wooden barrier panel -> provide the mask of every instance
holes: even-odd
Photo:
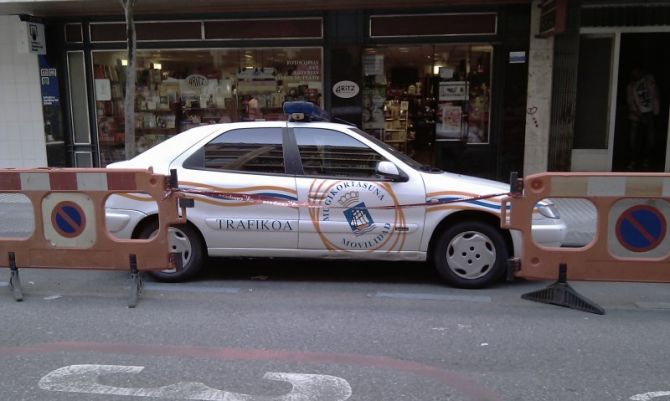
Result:
[[[15,289],[18,283],[17,267],[29,268],[129,270],[137,276],[139,271],[173,269],[180,258],[171,257],[168,238],[168,226],[185,222],[184,210],[180,218],[178,204],[179,194],[171,188],[169,176],[154,174],[152,170],[126,170],[65,168],[61,169],[0,169],[0,193],[21,193],[31,201],[34,215],[35,229],[29,238],[0,238],[0,265],[12,268],[12,284]],[[110,235],[105,225],[105,201],[112,193],[141,193],[149,195],[158,206],[159,230],[153,238],[133,240],[116,238]],[[139,279],[135,282],[141,286]]]
[[[515,272],[515,276],[533,279],[557,279],[559,265],[568,265],[567,278],[573,280],[623,281],[640,282],[670,282],[670,237],[667,226],[670,221],[670,173],[543,173],[525,177],[523,195],[503,199],[501,222],[502,227],[522,231],[524,239],[520,270]],[[591,243],[582,248],[546,248],[534,243],[531,233],[531,217],[533,209],[537,202],[546,198],[583,198],[592,202],[596,209],[597,228],[595,237]]]

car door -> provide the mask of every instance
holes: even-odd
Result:
[[[187,211],[188,219],[198,227],[206,240],[210,253],[214,255],[275,255],[278,250],[295,251],[298,239],[298,209],[282,205],[287,201],[297,201],[295,178],[286,174],[282,141],[286,132],[286,127],[256,127],[230,130],[217,136],[183,160],[179,173],[180,187],[206,192],[197,197],[194,208]]]
[[[424,207],[400,207],[405,204],[425,203],[425,188],[420,174],[413,170],[403,172],[409,177],[404,183],[380,179],[376,173],[377,162],[387,160],[384,156],[361,141],[342,131],[320,128],[300,126],[296,124],[292,130],[299,154],[304,174],[296,178],[299,202],[309,203],[311,207],[300,207],[300,222],[299,249],[324,250],[331,255],[355,252],[363,254],[382,253],[391,258],[407,251],[415,252],[419,249],[425,212]]]

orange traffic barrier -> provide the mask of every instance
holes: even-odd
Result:
[[[557,267],[562,266],[558,284],[565,284],[566,279],[581,280],[648,282],[670,282],[670,236],[666,225],[670,222],[670,173],[543,173],[526,177],[523,183],[523,193],[503,199],[501,227],[522,231],[523,245],[520,268],[514,272],[514,276],[532,279],[552,279],[557,277]],[[534,243],[531,232],[531,215],[537,202],[548,198],[581,198],[589,200],[596,208],[597,229],[593,241],[582,248],[547,248]],[[541,299],[554,297],[550,291],[534,295]],[[566,299],[572,296],[561,294]]]
[[[35,228],[31,236],[27,238],[0,238],[0,266],[8,266],[11,270],[10,286],[17,301],[22,300],[23,296],[17,267],[34,268],[130,270],[132,284],[129,306],[135,307],[142,285],[140,271],[178,268],[181,258],[169,253],[168,226],[185,222],[184,212],[179,216],[178,200],[180,195],[172,190],[177,177],[154,174],[152,170],[125,170],[68,168],[64,169],[10,169],[0,170],[0,193],[19,193],[28,198],[32,204]],[[133,240],[115,238],[109,234],[105,222],[105,201],[112,193],[141,193],[149,195],[158,205],[159,230],[151,239]]]

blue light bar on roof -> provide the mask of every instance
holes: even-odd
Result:
[[[289,121],[329,121],[329,118],[326,112],[311,102],[303,101],[288,101],[283,104],[283,112],[289,116]]]

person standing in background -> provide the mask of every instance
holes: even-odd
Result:
[[[645,73],[640,67],[635,67],[631,72],[631,79],[627,87],[627,94],[628,116],[630,124],[629,143],[632,156],[628,166],[628,170],[634,170],[640,168],[644,170],[650,168],[650,158],[653,151],[655,132],[654,118],[659,114],[659,99],[655,79],[651,74]]]
[[[248,102],[248,114],[249,120],[254,121],[261,120],[263,117],[260,107],[258,99],[253,95],[252,95]]]

